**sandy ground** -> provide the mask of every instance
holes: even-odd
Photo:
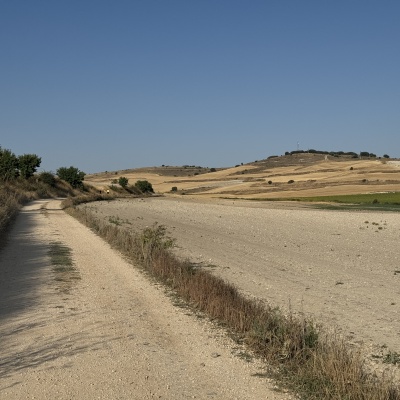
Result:
[[[178,243],[177,253],[181,256],[210,267],[210,271],[234,283],[247,295],[266,300],[272,304],[309,315],[326,326],[335,327],[351,342],[361,343],[375,353],[378,348],[400,352],[400,261],[399,257],[400,213],[315,210],[267,203],[224,200],[203,202],[193,199],[154,198],[93,203],[89,207],[100,217],[107,219],[111,216],[120,218],[120,223],[128,229],[139,229],[157,222],[165,225]]]
[[[175,399],[261,399],[284,400],[290,396],[274,391],[272,382],[254,375],[264,372],[256,361],[248,362],[237,355],[242,351],[218,329],[204,319],[199,319],[187,310],[174,306],[164,290],[148,280],[98,237],[60,210],[60,201],[36,201],[24,208],[17,220],[5,246],[0,253],[0,348],[0,399],[7,399]],[[59,242],[71,249],[77,279],[69,279],[67,275],[60,281],[51,264],[48,252],[52,242]],[[161,202],[148,201],[139,203],[138,213],[169,205]],[[209,235],[217,240],[216,231],[211,231]],[[216,256],[224,258],[222,253]]]

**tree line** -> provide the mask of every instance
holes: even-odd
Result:
[[[353,158],[365,157],[372,158],[376,158],[377,156],[376,154],[364,151],[360,152],[359,154],[354,152],[334,151],[323,151],[312,149],[308,149],[310,150],[303,150],[287,151],[286,150],[285,155],[289,155],[306,153],[319,154],[330,155],[335,157],[344,156],[349,156]],[[382,156],[385,158],[390,158],[389,155],[385,154]]]
[[[3,181],[10,181],[15,179],[19,177],[26,179],[30,178],[34,174],[41,163],[41,158],[35,154],[27,154],[16,156],[11,150],[0,148],[0,179]]]
[[[41,157],[35,154],[25,154],[17,156],[10,149],[5,149],[0,146],[0,181],[6,182],[18,179],[22,179],[26,180],[32,177],[37,171],[41,164]],[[85,174],[77,168],[70,166],[72,167],[60,167],[56,172],[57,176],[61,179],[69,183],[72,187],[77,188],[82,187]],[[40,176],[44,182],[53,185],[55,181],[54,176],[51,172],[42,172]]]

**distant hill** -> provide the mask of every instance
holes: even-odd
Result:
[[[242,198],[302,197],[307,196],[342,194],[347,193],[351,194],[386,191],[400,191],[400,161],[394,160],[387,157],[378,158],[374,155],[360,156],[350,152],[322,152],[311,150],[289,152],[282,156],[272,156],[265,159],[229,168],[208,168],[197,166],[167,166],[151,167],[99,173],[86,176],[85,181],[99,188],[107,188],[121,176],[127,177],[132,185],[138,180],[146,179],[151,182],[155,191],[167,195],[185,195]]]

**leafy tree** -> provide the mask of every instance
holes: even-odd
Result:
[[[60,167],[56,172],[59,178],[69,183],[73,188],[81,187],[83,186],[83,182],[85,174],[85,173],[81,171],[77,168],[70,166],[69,168],[65,167]]]
[[[120,177],[118,181],[119,185],[124,188],[126,188],[128,184],[128,178],[124,177]]]
[[[147,193],[149,192],[154,193],[154,191],[151,183],[146,180],[139,180],[135,183],[135,187],[136,187],[143,193]]]
[[[18,159],[16,155],[7,149],[2,149],[0,146],[0,180],[6,181],[14,179],[18,176],[19,172],[18,171]]]
[[[384,154],[383,157],[386,158],[390,158],[388,154]]]
[[[41,163],[41,158],[34,154],[25,154],[18,157],[18,168],[19,166],[20,175],[22,178],[27,179],[32,176],[40,165]]]

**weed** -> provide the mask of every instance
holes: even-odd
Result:
[[[400,354],[396,352],[389,351],[383,358],[383,362],[388,364],[392,364],[395,365],[400,364]]]
[[[110,216],[108,220],[109,220],[109,222],[118,226],[122,224],[122,223],[120,219],[118,216]]]
[[[238,357],[246,361],[247,362],[251,362],[253,360],[253,356],[249,353],[244,351],[241,351],[235,355],[239,356]]]

